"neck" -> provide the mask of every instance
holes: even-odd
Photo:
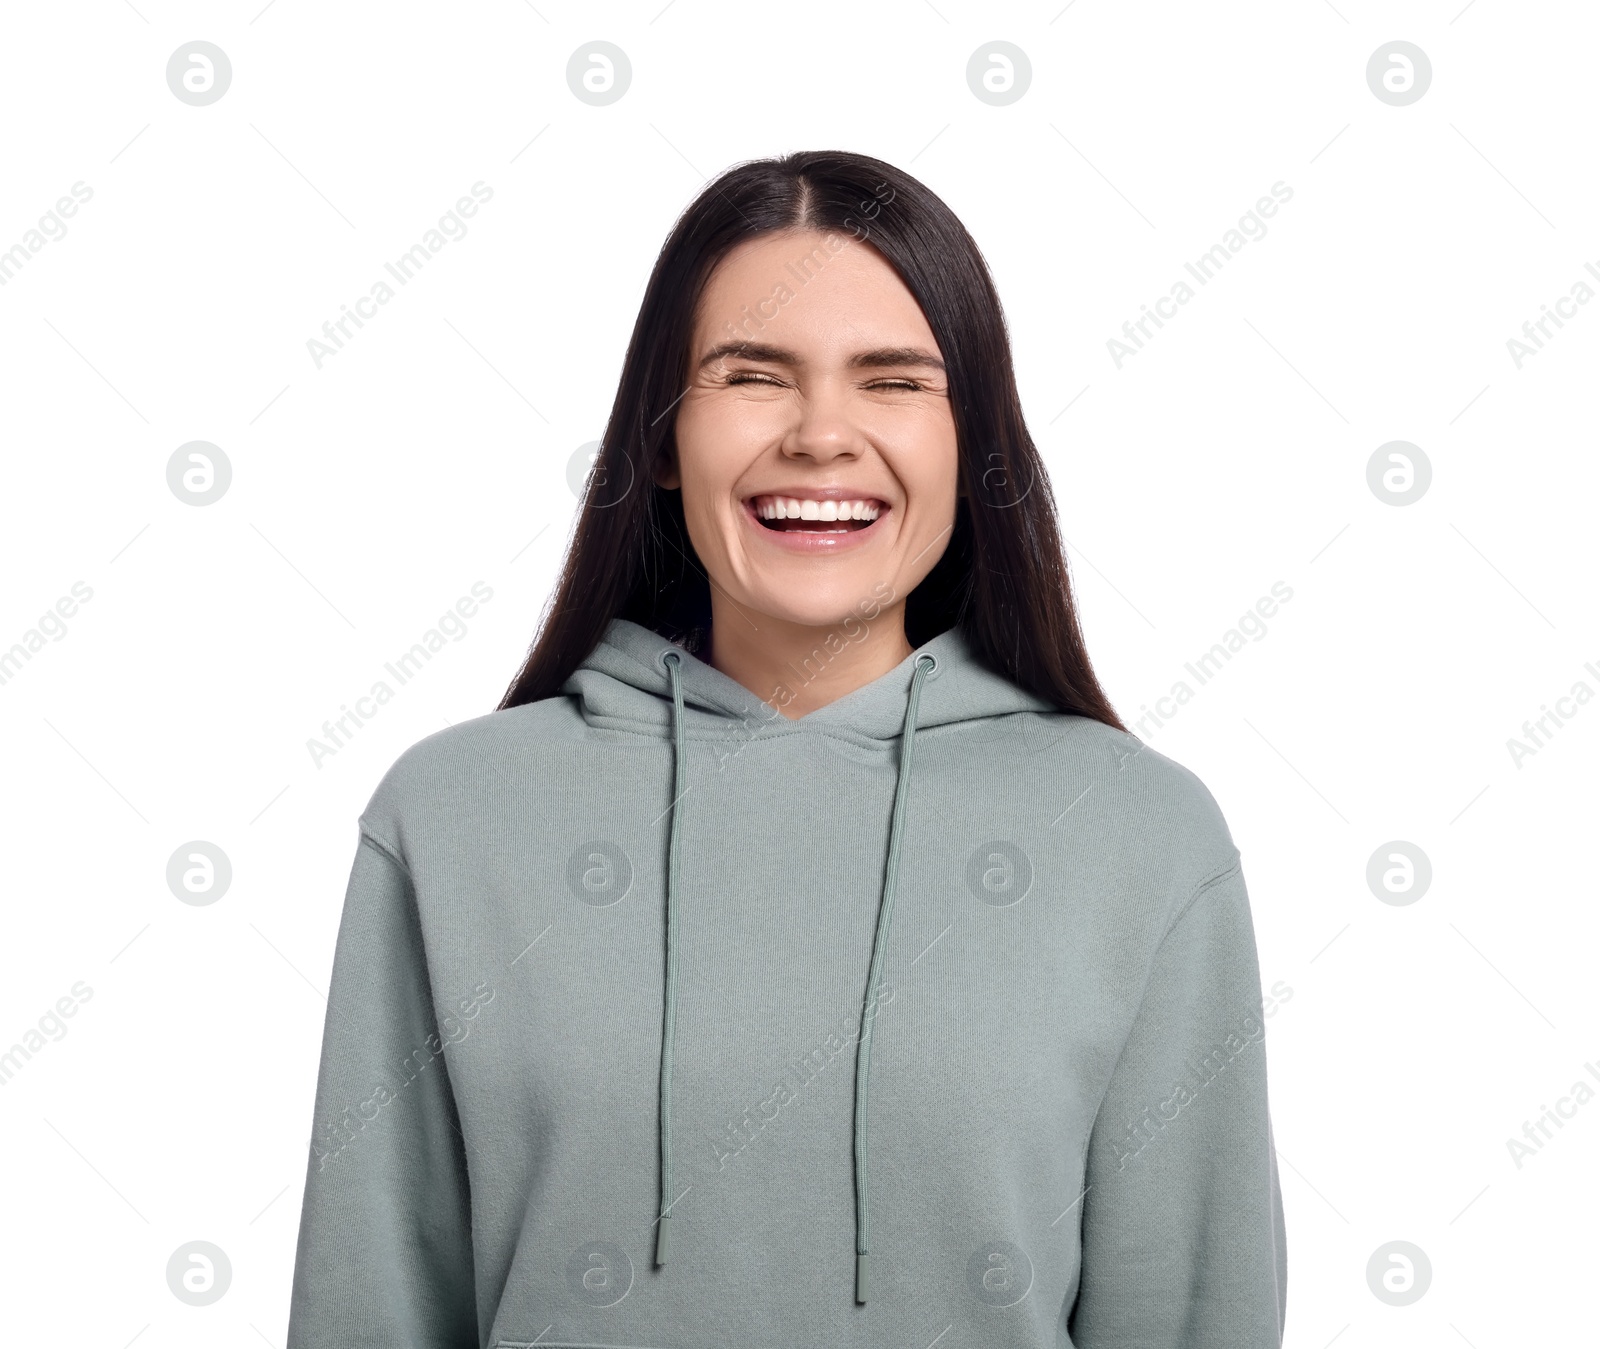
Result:
[[[904,630],[905,601],[884,608],[870,621],[853,614],[834,624],[819,626],[796,624],[734,607],[713,590],[711,637],[701,659],[792,719],[798,719],[889,673],[914,651]]]

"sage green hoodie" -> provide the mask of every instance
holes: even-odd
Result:
[[[333,963],[292,1297],[288,1349],[483,1349],[533,1345],[615,1349],[931,1346],[949,1349],[1251,1349],[1281,1344],[1286,1243],[1266,1093],[1263,1002],[1242,862],[1214,798],[1193,774],[1120,730],[1055,710],[979,664],[959,629],[939,635],[878,680],[795,721],[683,649],[619,619],[556,697],[480,717],[426,738],[399,756],[363,812]],[[797,686],[835,658],[843,637],[794,670]]]

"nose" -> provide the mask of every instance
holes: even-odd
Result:
[[[859,457],[865,449],[864,435],[849,415],[845,396],[833,380],[817,382],[806,389],[798,405],[798,415],[779,447],[785,458],[810,460],[818,464],[828,464],[838,459]]]

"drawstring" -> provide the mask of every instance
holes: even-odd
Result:
[[[906,815],[917,710],[924,678],[937,666],[933,656],[921,653],[916,661],[903,724],[896,787],[877,926],[867,988],[863,998],[861,1035],[858,1039],[854,1131],[854,1162],[856,1197],[856,1303],[867,1302],[868,1277],[867,1134],[867,1094],[872,1027],[871,1001],[881,973],[893,909],[904,820]],[[663,1266],[668,1254],[670,1174],[670,1086],[676,998],[676,901],[678,870],[679,804],[684,793],[683,702],[679,653],[670,650],[662,656],[669,672],[673,697],[674,774],[666,876],[666,966],[659,1105],[661,1180],[655,1266]]]
[[[670,1088],[675,1019],[677,949],[676,934],[676,906],[678,843],[680,817],[678,806],[684,791],[683,717],[684,709],[680,670],[681,658],[677,652],[669,651],[664,656],[670,674],[673,699],[674,775],[667,863],[665,935],[666,956],[665,993],[659,1096],[660,1172],[659,1223],[654,1264],[658,1267],[664,1264],[668,1255],[669,1221],[668,1208],[671,1172]]]
[[[856,1302],[863,1305],[867,1300],[868,1209],[867,1202],[867,1100],[868,1074],[873,1019],[868,1015],[871,996],[879,981],[893,908],[904,817],[906,813],[917,709],[924,677],[936,665],[933,656],[918,655],[910,689],[901,740],[899,765],[879,916],[867,989],[863,999],[862,1030],[857,1047],[857,1060],[854,1146],[857,1220]]]

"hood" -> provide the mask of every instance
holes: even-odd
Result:
[[[728,736],[731,724],[747,723],[752,736],[822,731],[863,741],[891,742],[901,737],[913,674],[922,656],[934,660],[922,688],[915,726],[922,729],[1025,712],[1050,712],[1059,710],[978,663],[964,634],[955,627],[925,643],[892,670],[868,684],[794,721],[783,716],[776,706],[653,631],[628,620],[615,619],[596,648],[562,686],[562,692],[577,698],[586,721],[594,725],[625,724],[636,730],[643,723],[671,730],[674,686],[661,656],[676,653],[687,737]],[[821,643],[806,661],[792,663],[790,689],[797,689],[849,648],[850,640],[840,635],[834,652]]]
[[[671,1089],[677,983],[676,916],[681,905],[695,902],[678,890],[679,859],[696,841],[680,831],[677,804],[693,786],[685,745],[688,740],[768,737],[822,733],[866,743],[899,742],[894,805],[885,850],[878,915],[856,1044],[853,1168],[856,1200],[856,1302],[868,1299],[867,1110],[872,1032],[871,991],[878,987],[893,912],[902,830],[907,811],[915,808],[911,773],[916,733],[937,727],[1024,712],[1053,711],[1053,706],[979,664],[963,634],[955,627],[932,639],[880,678],[796,720],[785,717],[777,707],[655,632],[628,620],[614,619],[602,640],[561,688],[577,700],[586,722],[623,728],[657,727],[674,745],[673,793],[662,809],[671,811],[664,897],[665,983],[662,1018],[658,1119],[660,1175],[655,1265],[661,1268],[668,1260],[672,1185]],[[849,648],[843,636],[817,647],[810,659],[792,664],[793,690]],[[772,697],[788,702],[776,688]]]

